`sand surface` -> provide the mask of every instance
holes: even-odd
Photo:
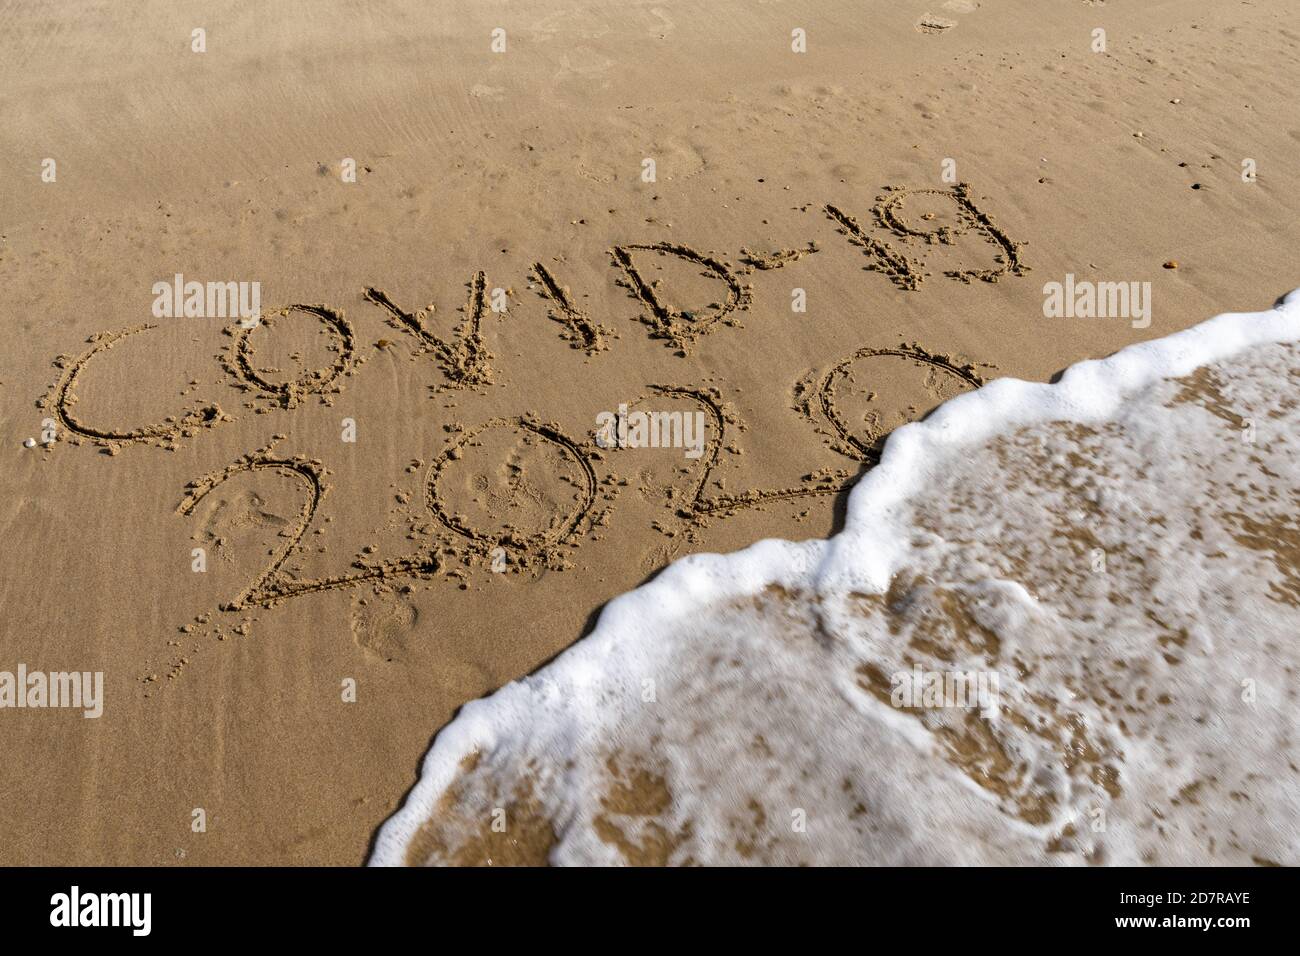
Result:
[[[1188,326],[1225,310],[1261,310],[1297,283],[1300,53],[1291,3],[1152,0],[564,2],[283,2],[267,13],[232,3],[102,3],[0,3],[0,281],[5,291],[0,369],[0,669],[104,671],[104,716],[89,721],[73,710],[0,710],[0,864],[357,863],[412,784],[429,740],[460,706],[534,670],[588,631],[601,605],[690,551],[730,551],[763,537],[820,538],[836,529],[847,484],[871,462],[878,438],[954,394],[1001,375],[1044,381],[1071,363]],[[600,449],[596,415],[620,406],[703,413],[711,431],[699,459],[675,449]],[[259,281],[265,321],[247,331],[223,317],[153,317],[154,285],[179,273],[194,281]],[[1043,285],[1066,278],[1151,284],[1152,320],[1043,318]]]

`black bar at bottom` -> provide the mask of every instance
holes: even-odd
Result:
[[[1182,941],[1194,934],[1228,945],[1257,930],[1285,932],[1290,926],[1297,886],[1294,869],[1096,869],[716,870],[592,872],[588,870],[430,870],[403,872],[369,870],[176,868],[163,870],[34,868],[0,870],[0,918],[6,941],[76,935],[79,942],[113,938],[128,945],[149,940],[216,942],[273,939],[335,946],[349,940],[377,944],[397,931],[428,945],[464,948],[468,932],[478,945],[495,945],[501,935],[530,934],[539,945],[550,935],[558,946],[569,933],[613,943],[641,938],[675,946],[674,940],[719,936],[733,945],[750,937],[764,942],[775,929],[817,937],[834,932],[873,946],[884,940],[940,942],[943,936],[992,944],[1017,938],[1075,944],[1096,939],[1163,938]]]

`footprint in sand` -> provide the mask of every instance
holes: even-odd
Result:
[[[354,599],[351,616],[351,629],[354,642],[363,650],[369,659],[391,662],[400,661],[405,657],[419,617],[419,611],[408,602],[395,596],[379,597],[372,596],[365,599]]]
[[[266,501],[258,494],[249,490],[243,490],[229,496],[217,499],[204,518],[201,539],[213,545],[220,556],[230,558],[229,542],[237,536],[248,531],[270,528],[282,529],[291,524],[289,520],[266,509]]]

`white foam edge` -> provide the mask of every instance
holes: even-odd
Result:
[[[1053,384],[1003,378],[947,401],[922,420],[899,427],[887,439],[880,461],[850,492],[845,528],[829,539],[798,542],[767,538],[732,554],[696,553],[673,562],[651,581],[608,602],[593,631],[534,674],[506,685],[491,695],[466,704],[437,735],[423,761],[419,778],[399,810],[380,827],[368,866],[403,865],[409,838],[431,817],[438,800],[455,779],[465,754],[491,751],[512,726],[527,728],[531,702],[555,692],[561,684],[571,689],[594,686],[609,670],[601,665],[624,635],[643,635],[646,640],[678,620],[729,600],[752,595],[774,584],[793,589],[812,586],[821,594],[885,591],[907,546],[897,519],[908,497],[925,487],[925,479],[954,454],[1029,425],[1054,421],[1094,423],[1114,418],[1130,396],[1163,379],[1181,377],[1252,347],[1300,340],[1300,289],[1294,290],[1265,312],[1225,313],[1168,336],[1131,345],[1103,359],[1086,360],[1069,367]]]

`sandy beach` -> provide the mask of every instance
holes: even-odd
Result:
[[[363,864],[416,783],[431,743],[464,706],[541,669],[594,632],[602,608],[691,554],[734,552],[761,540],[818,541],[844,530],[850,492],[874,467],[891,432],[1003,377],[1049,383],[1073,364],[1176,333],[1225,312],[1263,313],[1299,283],[1299,28],[1285,0],[1231,6],[1206,0],[939,0],[857,3],[834,0],[483,0],[473,3],[286,0],[265,11],[225,2],[78,3],[0,3],[0,284],[6,290],[0,358],[0,672],[102,674],[96,706],[0,708],[0,864]],[[401,862],[544,862],[556,846],[555,823],[457,846],[427,827]],[[1251,512],[1254,539],[1293,602],[1294,525]],[[1292,816],[1230,861],[1300,863]],[[811,628],[792,596],[766,592],[751,630]],[[1029,778],[988,797],[1030,827],[1047,818]],[[1266,466],[1294,516],[1294,454],[1241,461],[1241,469]],[[655,780],[627,770],[621,805],[664,810]],[[685,862],[643,834],[618,863]],[[1189,397],[1240,430],[1251,415],[1192,386]],[[967,509],[992,515],[997,501],[971,469]],[[1040,862],[1003,842],[966,862]],[[1275,346],[1274,364],[1295,385],[1295,351]],[[1067,840],[1061,852],[1092,864],[1109,858]],[[1276,725],[1276,753],[1292,753],[1291,717]],[[1142,775],[1131,746],[1121,785]],[[971,823],[972,845],[1000,830]],[[776,848],[762,863],[803,861]]]

